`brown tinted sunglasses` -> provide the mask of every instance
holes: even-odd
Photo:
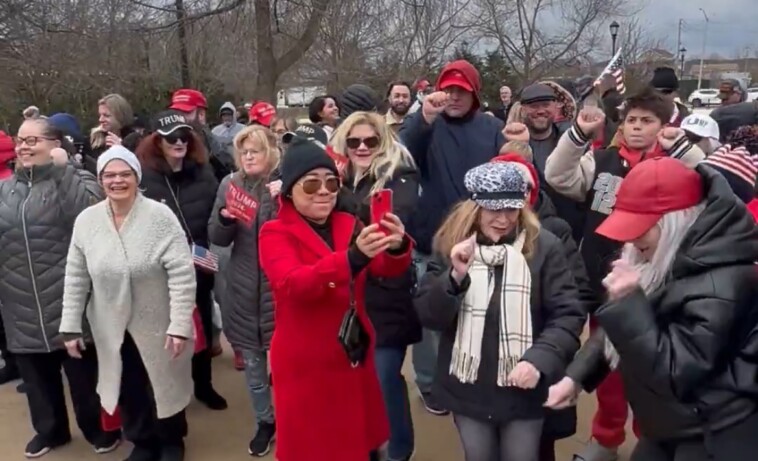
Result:
[[[346,144],[348,148],[353,149],[358,149],[363,143],[367,148],[372,149],[378,147],[380,143],[380,139],[376,136],[373,136],[366,138],[350,137],[346,139]]]
[[[338,192],[341,186],[339,178],[335,177],[330,177],[325,179],[315,178],[309,178],[304,180],[299,183],[306,194],[311,195],[318,193],[323,186],[329,193],[334,193]]]

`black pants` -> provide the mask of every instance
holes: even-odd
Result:
[[[712,434],[708,444],[703,437],[697,438],[662,442],[649,440],[641,437],[631,456],[631,461],[755,461],[758,450],[758,412],[744,421]]]
[[[137,445],[148,447],[154,447],[181,444],[188,431],[185,410],[164,419],[158,419],[152,388],[149,378],[138,349],[131,336],[126,332],[121,350],[122,365],[123,365],[119,402],[123,428],[126,439]]]
[[[553,437],[547,436],[543,433],[542,437],[540,441],[539,452],[539,461],[556,461],[555,452],[555,441]]]
[[[208,347],[204,350],[194,355],[192,361],[192,376],[196,392],[202,392],[212,388],[212,353],[211,351],[213,339],[213,306],[212,291],[214,283],[214,276],[197,270],[197,279],[196,302],[200,315],[203,329]]]
[[[77,423],[87,441],[94,444],[102,434],[100,401],[96,391],[98,366],[96,353],[93,345],[88,345],[80,360],[69,357],[65,351],[56,351],[51,353],[19,354],[15,355],[20,374],[27,387],[26,391],[33,427],[38,434],[50,443],[67,441],[71,436],[65,399],[61,368],[66,374]]]
[[[12,368],[15,367],[15,359],[13,355],[8,351],[7,346],[7,340],[4,328],[3,320],[0,314],[0,354],[5,362],[7,367],[8,366]]]

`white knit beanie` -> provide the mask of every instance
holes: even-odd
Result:
[[[126,148],[120,145],[114,145],[100,155],[97,160],[97,175],[100,176],[107,164],[114,160],[122,160],[135,172],[138,182],[141,182],[142,176],[142,170],[141,165],[136,155]]]

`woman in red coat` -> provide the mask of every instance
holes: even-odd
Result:
[[[340,183],[335,163],[322,148],[307,140],[296,138],[291,144],[281,166],[282,181],[279,217],[262,226],[259,243],[261,266],[273,289],[275,302],[276,328],[271,342],[270,359],[273,379],[276,384],[275,401],[278,461],[363,461],[389,438],[388,424],[374,362],[374,332],[364,307],[366,270],[377,276],[391,277],[401,275],[409,267],[412,246],[399,219],[388,213],[382,222],[386,234],[375,224],[363,228],[355,216],[335,210]],[[348,351],[338,339],[342,323],[351,305],[353,299],[364,337],[362,359],[348,358]]]

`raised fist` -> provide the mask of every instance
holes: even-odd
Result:
[[[680,128],[674,127],[665,127],[659,132],[658,137],[658,141],[661,147],[665,150],[670,150],[679,139],[685,135],[684,131]]]
[[[585,107],[580,112],[576,120],[577,125],[586,136],[593,137],[601,133],[605,125],[605,115],[603,111],[597,107]]]
[[[427,123],[432,123],[440,113],[444,111],[447,105],[449,96],[445,91],[438,91],[425,96],[422,108],[422,113]]]
[[[519,141],[527,143],[529,142],[530,138],[529,132],[527,127],[525,124],[518,122],[511,122],[505,126],[503,133],[507,141]]]

